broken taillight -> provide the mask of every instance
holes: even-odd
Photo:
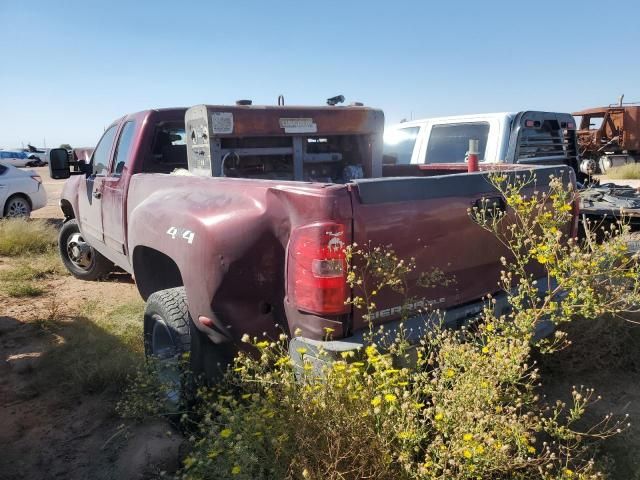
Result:
[[[346,236],[344,225],[332,222],[320,222],[298,228],[292,232],[288,250],[288,298],[299,310],[316,314],[339,314],[348,312],[349,308],[345,303],[348,296],[348,289],[346,281],[346,273],[347,269],[345,256]]]

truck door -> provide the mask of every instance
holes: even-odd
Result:
[[[131,176],[130,163],[136,128],[136,123],[133,119],[124,123],[120,131],[113,156],[114,160],[111,164],[107,174],[103,180],[102,200],[101,204],[104,238],[105,243],[114,254],[126,263],[125,213],[126,207],[126,194],[128,182]]]
[[[92,156],[93,173],[87,177],[85,181],[81,183],[79,191],[78,206],[78,212],[80,228],[86,239],[104,243],[103,227],[102,220],[102,200],[104,181],[107,175],[109,162],[118,126],[118,124],[114,124],[106,130],[99,142]]]

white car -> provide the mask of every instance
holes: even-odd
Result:
[[[44,207],[47,202],[46,193],[41,178],[36,172],[29,170],[21,170],[10,165],[0,163],[0,217],[29,217],[32,211]]]

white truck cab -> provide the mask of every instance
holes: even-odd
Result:
[[[579,165],[575,123],[573,117],[568,113],[529,111],[463,115],[423,119],[400,123],[386,128],[384,136],[384,164],[389,165],[430,165],[457,164],[465,162],[470,139],[479,140],[479,160],[480,164],[507,163],[553,164],[566,164],[571,166],[578,172]]]

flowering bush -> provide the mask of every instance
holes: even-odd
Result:
[[[506,245],[511,257],[503,259],[504,269],[500,281],[511,306],[509,313],[495,313],[491,297],[475,323],[459,330],[436,329],[424,334],[417,345],[408,345],[402,331],[386,343],[374,328],[362,350],[345,352],[335,361],[322,362],[324,351],[312,352],[298,346],[299,363],[294,363],[286,334],[277,339],[244,337],[257,354],[239,353],[224,382],[212,389],[200,388],[199,427],[193,438],[193,448],[180,475],[186,479],[551,479],[587,479],[604,478],[592,458],[592,443],[624,429],[623,420],[607,416],[598,425],[582,426],[583,415],[591,402],[598,400],[591,389],[575,388],[570,403],[548,403],[537,394],[542,379],[532,359],[532,349],[549,351],[566,346],[561,333],[548,340],[538,341],[535,336],[536,326],[545,319],[558,325],[578,316],[592,318],[606,312],[619,314],[638,301],[638,262],[627,253],[623,238],[608,233],[608,243],[596,243],[591,233],[583,243],[569,237],[567,225],[572,219],[573,193],[553,178],[546,193],[523,194],[536,181],[534,177],[514,179],[494,175],[493,183],[507,201],[507,214],[488,205],[469,211],[470,217]],[[390,248],[351,246],[346,250],[351,268],[348,279],[355,296],[349,300],[355,308],[373,311],[377,293],[388,288],[411,297],[410,273],[419,273],[421,287],[453,281],[440,271],[416,272],[413,259],[400,260]],[[540,295],[531,267],[544,270],[550,286]],[[405,308],[402,315],[416,314]]]

